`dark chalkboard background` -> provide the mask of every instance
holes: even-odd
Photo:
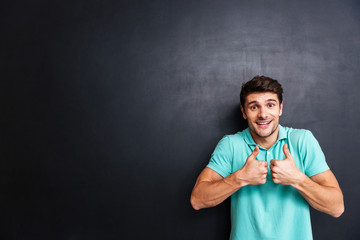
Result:
[[[284,114],[280,120],[286,126],[310,129],[321,144],[331,168],[337,177],[345,196],[345,212],[338,220],[312,210],[314,239],[360,239],[359,176],[360,70],[360,1],[345,0],[303,1],[299,0],[205,1],[96,1],[92,0],[68,1],[13,1],[1,2],[0,73],[1,144],[0,151],[0,239],[182,239],[229,239],[229,200],[215,208],[198,211],[192,210],[189,201],[192,188],[198,175],[206,164],[217,142],[226,134],[234,133],[246,127],[241,119],[239,107],[239,93],[241,84],[256,75],[266,75],[279,80],[284,86]]]

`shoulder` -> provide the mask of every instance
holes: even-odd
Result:
[[[318,144],[318,142],[311,131],[306,129],[294,129],[296,128],[283,127],[286,129],[287,133],[288,142],[290,143],[299,150],[301,151],[305,151],[307,149],[316,147]]]
[[[245,142],[244,138],[245,139],[247,134],[246,132],[248,130],[246,129],[242,131],[240,131],[238,132],[233,134],[225,135],[224,138],[226,138],[229,143],[232,144],[237,145]]]
[[[303,141],[309,138],[310,138],[314,137],[311,131],[306,129],[300,129],[288,127],[283,127],[286,132],[288,138],[293,141]]]
[[[224,135],[218,143],[218,147],[226,148],[229,149],[233,150],[235,146],[240,146],[245,143],[244,136],[246,135],[245,131],[246,130],[242,131],[236,132],[238,133]]]

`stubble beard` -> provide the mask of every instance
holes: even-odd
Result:
[[[256,135],[261,138],[266,138],[270,136],[275,133],[278,128],[279,124],[278,122],[275,127],[274,125],[274,127],[270,133],[271,134],[265,135],[267,136],[261,135],[256,131],[255,126],[252,130],[255,134]]]

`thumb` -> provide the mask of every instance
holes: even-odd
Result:
[[[259,147],[257,146],[256,146],[253,151],[249,157],[249,159],[254,160],[255,160],[257,155],[258,155],[259,151]]]
[[[287,158],[292,159],[292,157],[288,148],[288,145],[286,144],[284,144],[283,149],[283,151],[285,155],[285,160]]]

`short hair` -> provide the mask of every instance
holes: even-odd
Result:
[[[244,106],[246,97],[250,94],[256,92],[274,92],[272,93],[276,93],[281,104],[283,100],[283,90],[281,84],[276,80],[269,77],[263,76],[255,76],[249,81],[243,84],[241,89],[240,96],[240,103],[243,108]]]

